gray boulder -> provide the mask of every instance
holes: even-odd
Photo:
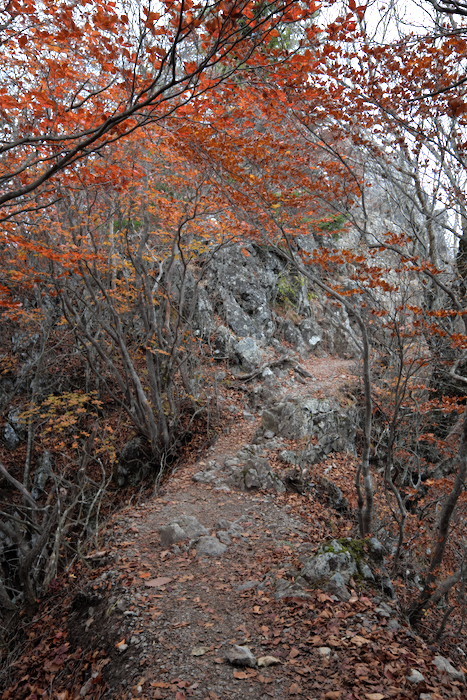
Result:
[[[181,515],[174,521],[167,525],[160,527],[159,530],[162,546],[170,546],[178,542],[185,540],[195,540],[204,535],[208,535],[209,532],[195,517],[187,515]]]
[[[220,462],[210,462],[207,469],[194,475],[193,480],[197,482],[237,488],[243,490],[270,490],[281,493],[286,491],[284,483],[271,467],[268,459],[262,456],[264,447],[258,445],[251,445],[239,451],[234,458],[230,457]]]
[[[212,556],[221,556],[227,550],[227,546],[219,541],[216,537],[210,536],[204,536],[199,539],[197,546],[197,552],[199,555]]]
[[[183,529],[189,539],[194,539],[203,535],[209,534],[208,529],[201,524],[196,517],[187,515],[178,516],[175,522]]]
[[[350,592],[346,585],[347,582],[343,575],[339,572],[336,572],[329,580],[326,586],[326,590],[334,595],[341,601],[345,602],[349,600],[351,596]]]
[[[443,656],[437,654],[433,661],[434,664],[439,670],[444,672],[451,676],[454,679],[460,681],[465,681],[465,674],[461,671],[457,670],[452,664],[450,660]]]
[[[249,337],[244,337],[234,345],[234,350],[239,360],[241,366],[246,370],[251,370],[256,368],[263,362],[263,354],[255,338]]]
[[[356,409],[352,406],[345,409],[334,401],[312,397],[299,396],[290,398],[270,406],[263,411],[262,422],[262,431],[272,431],[275,435],[295,439],[299,439],[312,437],[319,440],[318,446],[314,446],[315,452],[319,446],[320,455],[327,455],[334,451],[355,451],[356,417]]]
[[[167,547],[184,540],[187,539],[187,536],[183,529],[176,523],[173,523],[159,528],[159,532],[162,546]]]
[[[316,585],[326,582],[326,584],[337,572],[342,576],[344,583],[348,583],[351,577],[357,573],[357,567],[355,562],[350,553],[346,551],[334,552],[329,551],[317,555],[305,561],[304,566],[301,571],[301,575],[309,584]]]
[[[4,441],[9,450],[15,450],[19,445],[21,441],[20,437],[11,423],[7,422],[4,428]]]

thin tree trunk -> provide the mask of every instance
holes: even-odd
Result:
[[[436,583],[446,548],[452,517],[459,498],[464,488],[467,474],[467,410],[464,415],[462,435],[458,458],[459,466],[455,481],[452,489],[445,501],[436,530],[435,541],[432,556],[428,570],[424,587],[417,601],[409,610],[408,616],[411,623],[416,624],[419,620],[424,609],[437,598],[438,589],[442,588],[443,584],[437,587]]]

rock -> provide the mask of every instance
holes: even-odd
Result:
[[[257,663],[258,667],[268,667],[274,665],[276,665],[282,663],[280,659],[276,657],[272,656],[264,656],[258,658]]]
[[[275,597],[277,600],[281,600],[289,598],[294,598],[307,600],[310,599],[310,596],[303,588],[299,583],[290,581],[285,579],[278,579],[276,582],[276,588]]]
[[[436,655],[433,661],[434,665],[440,670],[446,673],[456,680],[465,681],[465,675],[462,671],[458,671],[452,664],[449,659],[440,655]]]
[[[380,582],[383,591],[389,598],[393,599],[397,596],[392,582],[388,575],[383,575]]]
[[[283,319],[279,326],[279,332],[285,341],[290,344],[297,347],[301,354],[306,354],[307,348],[304,341],[303,337],[299,329],[291,320],[287,319]]]
[[[221,543],[216,537],[210,536],[202,536],[199,540],[197,546],[197,552],[199,555],[214,556],[221,556],[225,552],[227,548],[225,544]]]
[[[381,603],[376,609],[375,611],[380,617],[389,618],[391,617],[392,613],[392,611],[390,607],[384,603]]]
[[[227,458],[224,462],[224,467],[229,468],[234,468],[239,467],[241,463],[239,459],[234,457],[230,458]]]
[[[7,422],[4,429],[4,441],[9,450],[15,450],[21,442],[20,437],[11,423]]]
[[[392,619],[388,621],[387,627],[392,630],[396,631],[400,629],[401,626],[399,622],[395,619]]]
[[[348,501],[339,487],[333,482],[325,477],[320,476],[318,480],[319,486],[319,490],[322,490],[329,500],[330,505],[338,512],[349,512],[351,509]]]
[[[386,549],[378,539],[373,537],[368,540],[368,552],[371,559],[377,563],[381,563],[384,559],[386,553]]]
[[[340,572],[336,572],[329,580],[325,586],[326,590],[330,592],[334,595],[341,601],[345,602],[349,600],[351,596],[350,592],[346,586],[346,580]]]
[[[197,482],[213,484],[223,488],[234,487],[244,490],[272,490],[280,493],[285,492],[286,488],[280,477],[273,471],[268,460],[262,456],[264,449],[261,445],[252,444],[239,451],[236,456],[227,458],[221,463],[210,463],[207,470],[195,474],[192,479]],[[227,530],[229,534],[237,534],[223,527],[222,530]]]
[[[256,658],[248,647],[244,646],[233,645],[232,647],[228,649],[225,655],[225,659],[232,665],[242,667],[255,667],[257,663]]]
[[[329,658],[332,652],[332,651],[330,647],[323,646],[325,647],[319,647],[318,649],[318,653],[325,658]]]
[[[248,581],[238,586],[236,589],[239,592],[243,592],[249,590],[251,590],[257,588],[261,585],[260,581],[254,580],[250,581]]]
[[[186,532],[182,529],[178,523],[173,523],[166,526],[159,527],[159,533],[161,541],[162,546],[168,547],[178,542],[188,539]]]
[[[217,523],[216,525],[216,529],[229,531],[235,524],[231,521],[228,520],[224,518],[220,518]]]
[[[197,647],[193,647],[191,651],[191,655],[197,657],[202,656],[209,652],[211,648],[207,647],[201,646],[195,646]]]
[[[222,325],[221,325],[216,328],[214,336],[214,348],[213,352],[214,356],[219,359],[224,358],[229,359],[233,359],[234,355],[234,346],[238,339],[229,329]]]
[[[328,551],[306,560],[301,571],[301,576],[309,583],[313,585],[317,585],[323,582],[329,581],[335,573],[340,573],[346,584],[357,571],[357,567],[352,557],[349,552],[345,551],[335,553],[335,552]]]
[[[375,578],[371,569],[369,565],[365,563],[360,563],[358,567],[359,568],[359,572],[364,579],[368,581],[373,581],[376,579]]]
[[[123,486],[128,484],[135,485],[141,482],[148,474],[151,470],[151,464],[150,449],[146,440],[140,437],[134,437],[125,444],[120,454],[117,470],[117,480],[119,485]]]
[[[315,457],[320,459],[334,451],[346,451],[353,452],[355,448],[356,418],[356,410],[353,405],[345,409],[334,401],[307,396],[294,396],[270,405],[262,412],[262,432],[271,431],[276,435],[293,439],[299,439],[312,437],[318,440],[317,444],[312,446]]]
[[[318,344],[322,342],[322,336],[318,327],[314,320],[310,318],[306,318],[299,324],[299,328],[301,333],[302,338],[309,348],[314,349]]]
[[[224,530],[221,530],[216,533],[217,537],[221,543],[227,545],[231,544],[231,538],[228,532]]]
[[[210,534],[206,527],[201,524],[196,517],[187,515],[183,515],[179,517],[178,516],[175,522],[183,529],[187,536],[191,539],[195,539],[200,536]]]
[[[32,497],[36,500],[43,494],[48,480],[52,475],[53,472],[52,467],[52,458],[49,451],[44,451],[39,460],[37,468],[34,477],[34,484],[31,493]]]
[[[234,345],[234,350],[239,360],[241,367],[247,370],[252,370],[258,367],[263,362],[263,354],[258,345],[257,341],[251,337],[244,337]]]
[[[425,681],[425,679],[422,673],[417,670],[412,668],[409,675],[408,674],[407,679],[410,683],[414,684],[417,684]]]
[[[219,473],[213,469],[209,469],[211,470],[201,471],[194,474],[192,478],[194,482],[200,483],[211,484],[215,482],[219,479]]]
[[[432,694],[427,693],[423,693],[419,695],[419,700],[433,700],[433,698]]]

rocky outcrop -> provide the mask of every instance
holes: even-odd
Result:
[[[288,456],[290,462],[302,466],[320,461],[330,453],[344,451],[354,451],[357,416],[355,407],[351,405],[344,408],[334,400],[321,399],[311,396],[292,396],[272,405],[263,411],[261,431],[293,439],[311,438],[314,443],[301,452],[290,452]]]
[[[263,349],[275,340],[289,344],[300,354],[329,352],[349,356],[356,352],[358,345],[346,312],[310,290],[309,283],[291,267],[286,258],[270,248],[258,245],[241,246],[233,244],[219,251],[203,268],[203,281],[196,288],[196,310],[194,314],[194,321],[199,333],[214,342],[214,354],[240,364],[245,369],[251,369],[261,363]],[[222,319],[221,324],[216,323],[216,318]]]
[[[246,491],[255,490],[270,490],[281,493],[287,490],[281,478],[272,468],[265,454],[264,446],[251,444],[243,448],[234,455],[217,461],[212,460],[208,464],[206,469],[194,475],[193,480],[197,482],[211,484],[218,487],[235,488]]]

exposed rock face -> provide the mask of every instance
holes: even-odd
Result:
[[[281,255],[265,246],[247,245],[248,256],[243,253],[245,248],[239,245],[232,245],[222,249],[207,264],[203,271],[204,276],[203,283],[194,289],[196,309],[194,313],[195,326],[203,337],[213,338],[219,355],[228,357],[234,362],[239,362],[247,370],[261,363],[261,347],[276,340],[285,341],[295,347],[300,354],[305,355],[310,352],[331,352],[348,356],[356,352],[357,343],[346,312],[332,305],[327,299],[311,294],[307,281],[296,273]],[[224,325],[219,326],[215,320],[216,315],[222,318]],[[248,339],[246,344],[239,345],[242,339]]]
[[[356,410],[352,406],[345,410],[334,401],[299,396],[287,398],[283,401],[271,406],[263,412],[262,423],[262,431],[271,431],[276,435],[296,439],[313,437],[316,443],[309,449],[310,455],[303,455],[308,464],[320,460],[329,453],[337,451],[353,451],[355,444],[356,418]]]
[[[138,436],[131,439],[124,447],[121,452],[117,469],[117,481],[120,486],[129,484],[134,485],[139,483],[151,471],[150,454],[147,443],[143,438]]]
[[[342,601],[348,601],[351,596],[348,586],[351,582],[355,583],[354,577],[358,577],[370,583],[378,584],[389,597],[394,597],[392,592],[386,591],[387,585],[383,585],[387,576],[376,569],[371,554],[373,545],[367,540],[358,540],[344,539],[339,541],[334,540],[323,545],[316,555],[302,560],[303,564],[295,583],[279,582],[276,594],[277,598],[287,597],[291,595],[290,591],[295,588],[293,595],[298,595],[297,587],[306,593],[306,587],[319,588],[327,591]],[[390,617],[393,611],[386,605],[383,611],[384,616]]]
[[[329,551],[318,555],[306,561],[300,575],[312,585],[322,586],[337,592],[339,598],[345,599],[346,595],[344,588],[351,578],[357,571],[356,563],[350,553],[346,551],[334,552]]]
[[[4,441],[9,450],[13,450],[17,448],[21,442],[26,436],[26,432],[24,424],[20,419],[19,411],[13,410],[8,413],[8,419],[5,425],[3,433]]]
[[[284,492],[286,488],[280,477],[272,469],[267,458],[262,456],[263,450],[262,446],[256,445],[249,445],[237,453],[234,457],[229,457],[219,462],[211,461],[207,469],[194,475],[193,479],[198,482],[238,488],[242,490],[270,490],[278,492]]]
[[[195,540],[200,537],[209,535],[209,531],[193,516],[181,515],[178,518],[169,524],[159,528],[159,533],[163,546],[170,546],[178,542],[186,540]]]
[[[241,367],[248,371],[259,366],[263,360],[263,354],[255,338],[249,337],[243,338],[234,345],[234,350],[239,359]]]

